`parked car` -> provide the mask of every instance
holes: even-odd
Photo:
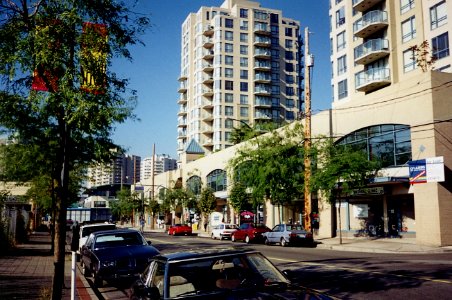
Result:
[[[212,229],[211,237],[212,239],[216,239],[217,238],[221,240],[224,239],[230,239],[232,235],[233,232],[237,230],[237,225],[233,224],[226,224],[222,223],[222,224],[215,225]]]
[[[278,243],[283,247],[285,246],[298,244],[311,245],[313,244],[313,237],[312,233],[305,230],[302,225],[296,224],[278,224],[270,231],[263,234],[264,238],[264,244],[269,245],[274,243]]]
[[[81,269],[85,277],[94,276],[94,286],[101,287],[105,279],[107,281],[117,279],[130,279],[133,281],[146,267],[153,257],[160,252],[152,246],[150,241],[146,241],[144,237],[139,231],[130,229],[117,229],[115,230],[108,230],[91,233],[81,251]]]
[[[231,238],[232,242],[234,242],[238,240],[242,240],[246,242],[246,243],[255,242],[262,242],[263,240],[263,233],[270,231],[268,227],[263,224],[249,223],[242,223],[237,230],[232,233]]]
[[[225,249],[214,249],[199,250],[191,252],[181,252],[156,256],[139,278],[132,285],[129,292],[130,299],[149,299],[153,300],[162,299],[214,299],[218,300],[235,299],[331,299],[315,291],[295,285],[281,272],[261,253],[253,250]]]
[[[168,230],[168,235],[174,235],[172,236],[179,235],[191,235],[192,233],[192,227],[185,224],[176,224],[171,226],[170,226]]]
[[[77,252],[79,255],[81,252],[82,247],[86,242],[86,241],[91,233],[99,231],[110,230],[112,230],[116,229],[116,225],[111,223],[96,223],[94,224],[90,224],[84,225],[80,227],[79,236],[79,246]]]

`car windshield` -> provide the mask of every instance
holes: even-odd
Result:
[[[170,263],[167,277],[169,288],[170,297],[175,297],[181,295],[182,290],[186,294],[202,291],[202,293],[214,293],[223,290],[231,290],[253,288],[263,288],[275,284],[281,284],[285,286],[289,283],[285,277],[260,253],[253,253],[249,254],[239,253],[241,254],[205,258],[198,258],[194,260],[181,261]]]
[[[254,224],[254,227],[257,228],[266,228],[266,225],[262,224]]]
[[[81,237],[86,237],[90,235],[91,233],[99,231],[116,229],[116,226],[113,224],[107,224],[103,225],[82,227]]]
[[[227,224],[226,226],[225,224],[225,229],[235,229],[238,227],[235,225],[231,224]]]
[[[291,231],[289,230],[304,230],[302,226],[300,225],[288,225],[286,226],[287,230]]]
[[[144,245],[146,244],[141,235],[137,232],[129,232],[125,233],[121,233],[107,234],[101,235],[96,238],[95,244],[95,248],[115,247],[119,246],[140,245]]]

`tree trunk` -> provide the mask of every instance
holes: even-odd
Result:
[[[342,243],[342,239],[341,222],[341,199],[339,196],[338,201],[339,199],[338,204],[339,204],[338,207],[338,221],[339,239],[341,245]]]

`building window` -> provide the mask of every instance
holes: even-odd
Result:
[[[447,2],[443,1],[439,3],[430,8],[431,30],[432,28],[432,30],[441,26],[447,23],[447,10],[446,3]]]
[[[288,72],[292,72],[294,71],[294,67],[292,63],[288,63],[286,62],[285,66],[285,70]]]
[[[245,55],[249,54],[248,53],[248,46],[244,45],[240,45],[240,54]]]
[[[272,85],[272,95],[279,95],[280,93],[280,86],[278,85]]]
[[[404,72],[408,72],[415,69],[416,67],[416,63],[413,49],[410,49],[403,52],[404,68]]]
[[[230,78],[234,77],[233,76],[233,69],[231,68],[225,68],[225,77]]]
[[[285,48],[290,49],[293,47],[293,41],[291,40],[286,39],[285,42]]]
[[[219,191],[226,191],[227,187],[227,176],[226,171],[220,169],[216,169],[207,175],[207,186],[213,190],[214,192]]]
[[[285,59],[288,60],[293,60],[294,58],[293,52],[291,51],[285,51]]]
[[[225,120],[225,128],[229,129],[233,128],[233,122],[234,120],[227,118]]]
[[[286,107],[289,108],[294,108],[294,100],[292,99],[287,98],[286,101]]]
[[[228,28],[233,28],[233,20],[231,19],[225,19],[225,27]]]
[[[446,32],[432,39],[432,48],[433,50],[431,55],[437,59],[440,59],[449,56],[449,49],[448,32]]]
[[[286,75],[286,83],[289,84],[293,84],[294,82],[294,76],[292,75]],[[278,73],[277,75],[279,75]]]
[[[225,81],[225,89],[228,90],[233,90],[233,81]]]
[[[346,8],[342,7],[340,9],[336,11],[336,28],[340,27],[341,25],[345,24],[345,9]]]
[[[245,92],[248,91],[248,83],[246,82],[240,82],[240,90],[241,92]]]
[[[344,74],[347,70],[346,55],[339,57],[337,61],[337,74],[339,75]]]
[[[240,29],[243,30],[248,30],[248,21],[242,20],[240,20]]]
[[[339,51],[345,49],[346,45],[346,41],[345,30],[337,35],[337,51]]]
[[[348,92],[347,79],[344,80],[339,82],[338,85],[338,99],[342,99],[348,96]]]
[[[228,65],[233,65],[233,56],[230,56],[226,55],[225,58],[225,64]]]
[[[401,14],[403,14],[414,8],[415,6],[414,0],[400,0]]]
[[[248,79],[248,70],[240,70],[240,78],[243,79]]]
[[[233,94],[229,93],[226,93],[225,96],[225,102],[228,103],[233,103]]]
[[[294,112],[292,111],[286,111],[286,120],[292,120],[296,119],[294,117]]]
[[[225,106],[225,115],[228,116],[233,116],[233,107],[231,106]]]
[[[233,32],[231,31],[225,31],[225,40],[233,41]]]
[[[242,57],[240,57],[240,66],[243,67],[248,67],[248,58]]]
[[[248,104],[248,95],[240,95],[240,104],[244,104],[242,105]]]
[[[277,25],[272,25],[270,26],[272,35],[278,35],[279,33],[279,26]]]
[[[286,26],[285,31],[285,36],[290,37],[294,36],[293,35],[293,31],[292,28],[287,28]]]
[[[270,14],[270,22],[273,23],[279,23],[279,15],[277,14]]]
[[[233,51],[233,44],[227,43],[225,43],[225,52],[230,53],[234,52]]]
[[[240,33],[240,41],[243,42],[248,42],[248,34],[246,33]]]
[[[294,94],[294,88],[292,87],[287,87],[286,85],[286,95],[289,96],[293,96]]]
[[[415,17],[413,16],[407,20],[402,23],[402,42],[404,43],[416,37]]]
[[[248,18],[248,9],[240,9],[240,18]]]
[[[240,107],[240,117],[248,117],[249,112],[248,107]]]

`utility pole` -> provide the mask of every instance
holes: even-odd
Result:
[[[313,64],[313,59],[309,52],[309,30],[307,26],[305,30],[305,90],[305,138],[304,142],[305,152],[304,162],[305,172],[304,181],[305,179],[304,200],[304,227],[307,231],[311,231],[311,212],[312,208],[311,199],[310,183],[311,179],[311,160],[310,156],[311,144],[311,98],[310,75],[310,71]]]
[[[154,189],[155,185],[154,181],[155,173],[155,142],[153,145],[152,157],[151,182],[151,195],[150,200],[153,201],[154,199]],[[154,226],[154,217],[153,215],[151,227],[153,230]]]

